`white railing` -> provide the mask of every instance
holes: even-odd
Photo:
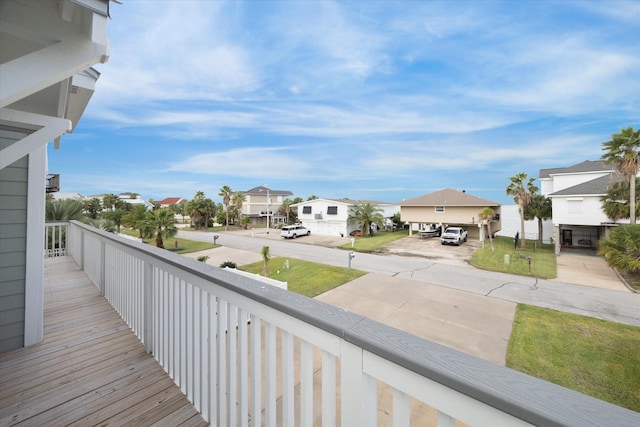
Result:
[[[66,256],[66,234],[68,222],[47,222],[45,225],[45,239],[44,258],[51,257]]]
[[[162,250],[121,238],[73,221],[68,230],[68,251],[208,422],[217,426],[326,426],[423,425],[454,426],[457,421],[476,426],[559,425],[597,425],[640,426],[639,414],[459,352],[320,302]]]

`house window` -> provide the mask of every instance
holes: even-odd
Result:
[[[445,211],[445,207],[443,206],[435,206],[435,212],[438,213],[444,213]]]
[[[327,213],[329,215],[337,215],[338,213],[337,211],[338,207],[336,206],[328,206]]]
[[[310,206],[304,206],[303,208],[303,212],[301,213],[306,214],[311,214],[312,212],[312,207]]]

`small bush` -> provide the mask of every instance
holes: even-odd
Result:
[[[229,267],[227,268],[232,268],[236,269],[237,267],[236,263],[235,263],[231,261],[226,261],[220,264],[220,268],[224,268]]]
[[[206,262],[209,258],[209,256],[204,255],[206,256],[201,256],[196,259],[200,262]]]

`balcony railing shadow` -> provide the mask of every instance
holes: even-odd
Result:
[[[140,243],[127,240],[74,221],[65,226],[63,246],[158,362],[207,421],[214,425],[333,425],[354,426],[391,425],[395,426],[424,425],[452,426],[461,424],[493,426],[536,425],[601,425],[640,426],[640,414],[494,364],[395,329],[339,308]]]

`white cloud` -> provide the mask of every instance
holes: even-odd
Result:
[[[290,153],[284,148],[268,148],[252,147],[199,154],[171,164],[168,170],[199,174],[225,176],[254,177],[261,179],[267,177],[278,178],[299,176],[312,169],[310,162],[313,158],[296,153]]]

